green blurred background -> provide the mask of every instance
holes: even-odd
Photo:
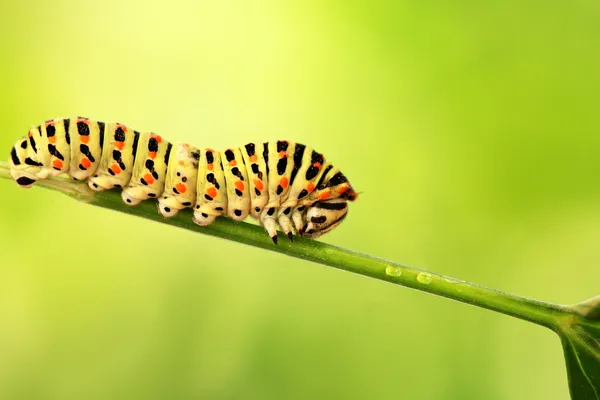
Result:
[[[123,122],[140,130],[152,130],[172,140],[217,148],[282,137],[311,144],[342,169],[362,195],[344,224],[323,241],[523,295],[561,303],[574,303],[598,294],[600,254],[600,114],[597,107],[600,88],[600,2],[509,1],[486,4],[474,1],[347,1],[125,2],[102,1],[1,2],[0,146],[7,155],[14,140],[45,119],[78,115]],[[237,399],[377,398],[387,399],[567,399],[568,389],[559,340],[550,331],[501,315],[307,262],[84,205],[45,189],[19,190],[13,182],[0,181],[0,399],[147,399],[186,398]],[[128,252],[110,249],[117,239],[127,244]]]

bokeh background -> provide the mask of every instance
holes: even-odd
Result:
[[[281,137],[311,144],[340,166],[362,195],[344,225],[321,240],[519,294],[560,303],[573,303],[598,295],[600,252],[600,113],[597,106],[600,89],[600,7],[597,1],[550,2],[394,1],[168,1],[102,1],[0,2],[0,145],[7,155],[14,140],[45,119],[78,115],[123,122],[140,130],[152,130],[172,140],[216,148]],[[23,191],[10,181],[0,181],[0,399],[155,399],[178,398],[243,399],[567,399],[568,389],[559,340],[551,332],[522,321],[337,270],[78,203],[58,193],[38,189]]]

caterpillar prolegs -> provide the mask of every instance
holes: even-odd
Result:
[[[54,119],[32,129],[14,145],[10,157],[11,175],[21,187],[29,188],[38,180],[66,173],[75,180],[86,180],[91,189],[97,191],[121,188],[123,201],[131,206],[151,198],[157,198],[159,212],[166,217],[173,217],[183,208],[194,208],[194,223],[203,226],[211,224],[217,216],[225,215],[239,222],[249,215],[257,219],[276,244],[278,227],[292,240],[294,231],[303,237],[316,238],[336,228],[348,214],[348,201],[356,200],[357,194],[340,170],[324,159],[323,155],[305,145],[283,140],[264,143],[249,143],[243,146],[219,151],[208,148],[201,149],[189,144],[173,144],[153,133],[139,132],[119,123],[105,123],[81,117],[66,119]]]

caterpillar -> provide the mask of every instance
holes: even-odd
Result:
[[[10,156],[11,176],[21,188],[29,188],[37,181],[65,173],[75,180],[86,180],[91,190],[98,191],[120,188],[123,201],[132,207],[147,199],[158,199],[158,212],[169,219],[185,208],[193,208],[193,221],[200,226],[206,226],[222,215],[237,221],[243,220],[249,215],[259,221],[273,241],[277,245],[277,230],[281,230],[293,242],[293,231],[303,237],[316,238],[336,228],[347,217],[348,201],[356,200],[357,194],[341,171],[325,159],[322,154],[305,145],[284,140],[261,143],[250,143],[221,151],[180,143],[171,143],[154,133],[137,131],[119,123],[106,123],[82,117],[52,119],[30,130],[27,136],[21,137],[12,148]]]

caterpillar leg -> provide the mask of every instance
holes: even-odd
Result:
[[[291,207],[287,207],[279,209],[278,214],[278,223],[281,229],[287,236],[292,243],[293,241],[292,222],[290,216],[292,209]]]
[[[275,244],[277,244],[277,223],[275,217],[276,207],[270,207],[264,209],[261,215],[260,220],[261,224],[267,231],[267,232]]]

